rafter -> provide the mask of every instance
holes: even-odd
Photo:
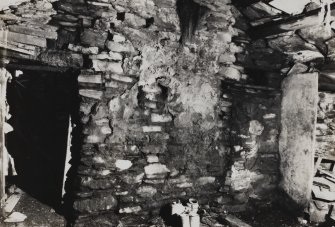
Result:
[[[319,13],[321,10],[321,8],[314,10],[304,13],[298,15],[294,15],[280,20],[273,21],[250,28],[249,33],[252,39],[257,39],[279,34],[304,28],[314,26],[319,24]],[[331,15],[335,17],[335,2],[331,6]]]
[[[268,3],[272,1],[273,0],[236,0],[232,3],[238,7],[243,7],[241,8],[247,7],[253,4],[260,2]]]

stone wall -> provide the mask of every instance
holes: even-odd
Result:
[[[280,85],[285,74],[280,70],[287,66],[289,59],[286,55],[268,45],[266,39],[252,40],[250,37],[250,27],[246,20],[246,16],[237,12],[235,17],[236,21],[235,26],[238,32],[238,36],[234,37],[233,42],[241,49],[235,55],[235,65],[239,70],[241,75],[240,79],[230,78],[223,83],[224,100],[231,104],[225,110],[225,116],[229,116],[229,126],[226,131],[229,131],[231,151],[229,161],[230,165],[225,184],[224,191],[229,194],[232,206],[224,205],[225,209],[232,211],[239,211],[243,210],[248,202],[254,202],[260,205],[268,204],[277,199],[278,190],[278,185],[280,178],[279,168],[280,162],[278,146],[280,129],[281,110],[280,109],[281,96]]]
[[[266,203],[275,200],[277,191],[276,190],[280,179],[279,172],[279,163],[278,140],[280,129],[280,112],[281,92],[274,90],[265,90],[258,88],[249,88],[239,87],[232,85],[227,85],[225,92],[229,93],[232,102],[231,115],[231,142],[233,149],[231,160],[232,164],[231,169],[228,173],[226,183],[229,187],[229,191],[233,198],[235,203],[241,205],[246,204],[250,198],[259,203]]]
[[[292,74],[285,78],[282,86],[283,94],[281,109],[281,131],[279,143],[279,149],[281,161],[280,166],[282,177],[280,185],[284,192],[288,194],[298,207],[302,208],[306,207],[311,197],[311,190],[314,173],[315,136],[316,119],[317,117],[318,73],[302,73],[300,74]]]
[[[335,95],[329,92],[319,92],[318,113],[317,117],[316,134],[316,148],[315,155],[321,157],[335,157],[335,149],[334,138],[335,134],[334,127],[334,117],[335,117],[334,113]]]
[[[235,52],[241,51],[232,41],[232,35],[239,34],[233,29],[234,19],[232,6],[225,2],[214,6],[208,3],[201,6],[189,1],[161,1],[157,0],[135,1],[77,1],[61,1],[57,6],[58,14],[54,21],[60,28],[57,46],[84,55],[84,68],[79,75],[80,113],[76,137],[80,146],[74,146],[73,166],[71,172],[74,176],[72,182],[68,182],[68,191],[75,193],[74,206],[78,219],[77,226],[91,226],[99,222],[110,223],[121,221],[124,225],[147,223],[150,216],[158,215],[162,207],[178,198],[198,198],[201,204],[219,205],[223,200],[220,190],[224,185],[226,171],[228,164],[227,158],[230,151],[229,137],[224,135],[225,122],[230,119],[222,119],[222,109],[226,108],[222,99],[221,80],[229,77],[240,81],[241,70],[233,65]],[[190,10],[201,11],[203,16],[194,21],[193,17],[182,14],[189,5],[193,6]],[[103,216],[105,212],[119,215]]]
[[[147,224],[150,217],[159,215],[165,205],[179,198],[184,199],[192,197],[198,198],[202,207],[208,205],[215,210],[243,209],[250,197],[267,202],[277,183],[278,147],[279,93],[273,89],[247,88],[257,80],[250,71],[250,65],[271,70],[279,70],[280,66],[270,67],[279,54],[270,50],[262,55],[262,43],[249,44],[250,40],[246,34],[247,26],[241,14],[231,5],[229,0],[221,1],[161,0],[70,0],[52,1],[43,0],[28,3],[7,13],[2,27],[9,29],[0,33],[4,37],[12,36],[11,42],[3,44],[2,54],[11,60],[11,67],[24,67],[48,70],[79,69],[78,83],[80,100],[78,116],[73,116],[74,129],[71,166],[66,187],[67,193],[66,200],[77,226],[113,226],[120,222],[127,226],[134,224]],[[238,88],[222,86],[222,81],[244,86]],[[270,81],[266,86],[279,83]],[[249,56],[258,58],[249,60]]]

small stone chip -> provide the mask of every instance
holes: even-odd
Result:
[[[139,188],[138,188],[136,192],[136,193],[142,197],[150,197],[154,196],[157,192],[157,189],[153,187],[149,186],[143,186]]]
[[[171,122],[172,120],[172,119],[171,115],[167,114],[159,114],[153,113],[151,116],[151,121],[155,123],[162,123]]]
[[[147,158],[147,162],[150,163],[158,163],[159,161],[159,159],[157,155],[148,155]]]
[[[156,175],[169,173],[171,171],[166,167],[167,166],[159,163],[153,163],[155,164],[150,164],[144,167],[145,171],[146,174],[149,175]]]
[[[142,127],[143,131],[143,132],[147,133],[145,132],[160,132],[162,131],[162,127],[160,126],[144,126]]]
[[[132,162],[128,160],[117,160],[115,163],[116,168],[120,171],[123,171],[128,169],[132,166]]]
[[[211,184],[215,182],[215,177],[201,177],[197,179],[197,183],[198,185],[202,185]]]
[[[141,211],[143,209],[139,206],[134,206],[136,207],[129,207],[121,208],[119,211],[119,213],[137,213]]]

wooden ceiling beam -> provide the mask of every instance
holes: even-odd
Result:
[[[239,7],[244,8],[256,3],[261,2],[268,3],[272,1],[273,0],[234,0],[233,3],[235,6]]]
[[[294,15],[289,17],[265,23],[258,26],[252,27],[249,30],[249,34],[251,38],[255,40],[255,39],[264,38],[269,36],[281,34],[286,32],[293,31],[304,28],[314,26],[319,24],[319,13],[321,10],[321,8],[314,10],[304,13],[298,15]],[[331,6],[331,12],[332,16],[335,16],[335,2]]]
[[[44,65],[31,65],[17,64],[13,64],[11,63],[5,66],[5,67],[10,70],[10,69],[15,70],[20,70],[37,71],[55,72],[65,72],[69,70],[69,68],[61,67],[56,67]]]

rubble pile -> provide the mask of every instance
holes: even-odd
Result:
[[[318,223],[328,221],[335,221],[335,211],[334,207],[335,201],[335,170],[334,135],[335,135],[333,126],[334,122],[334,114],[335,98],[333,93],[322,91],[324,92],[319,92],[319,98],[316,131],[316,141],[315,162],[314,171],[315,175],[313,179],[312,194],[312,199],[306,212],[310,215],[310,221]]]
[[[309,218],[311,222],[322,223],[328,221],[335,221],[335,211],[334,207],[335,201],[335,172],[334,170],[335,158],[317,157],[315,168],[316,174],[313,180],[312,195],[312,199],[306,212],[309,214]]]

